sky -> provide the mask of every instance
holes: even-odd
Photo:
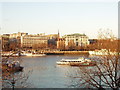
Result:
[[[82,33],[86,34],[89,38],[97,38],[98,31],[101,29],[104,30],[112,30],[113,33],[116,37],[118,34],[118,2],[114,0],[115,1],[111,0],[104,2],[103,0],[101,1],[98,0],[98,2],[94,0],[88,2],[87,0],[79,2],[76,0],[73,2],[67,2],[67,0],[62,2],[55,2],[54,0],[50,2],[47,2],[47,0],[46,1],[46,2],[2,2],[0,4],[0,20],[1,30],[1,34],[7,33],[11,33],[24,32],[31,34],[43,33],[50,34],[57,34],[59,29],[59,32],[61,36],[66,34],[79,33],[83,34]]]

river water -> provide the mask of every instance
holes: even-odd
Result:
[[[26,74],[30,71],[29,78],[27,79],[27,83],[29,83],[31,88],[70,88],[74,87],[73,88],[77,86],[78,87],[81,87],[76,85],[79,83],[76,84],[77,81],[79,81],[79,79],[76,80],[76,79],[72,77],[76,73],[79,68],[80,67],[75,67],[64,65],[58,65],[57,66],[56,61],[58,61],[62,59],[76,59],[80,57],[88,57],[90,56],[82,55],[46,55],[48,56],[38,57],[21,57],[22,62],[21,63],[21,64],[24,68],[23,73],[27,73]]]

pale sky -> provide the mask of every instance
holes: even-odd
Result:
[[[75,0],[76,2],[67,2],[67,0],[64,2],[55,2],[54,0],[51,2],[47,2],[49,0],[45,0],[46,2],[1,2],[0,5],[0,16],[2,20],[2,22],[0,22],[1,26],[1,34],[6,33],[26,32],[32,34],[42,33],[51,34],[58,33],[58,28],[61,35],[67,34],[78,33],[85,33],[88,37],[92,38],[96,38],[97,37],[97,33],[101,27],[103,29],[108,29],[108,28],[113,31],[113,32],[117,37],[118,33],[118,4],[117,0],[110,0],[105,2],[102,0],[101,2],[98,0],[99,2],[92,0],[88,2],[85,0],[87,2],[77,2],[79,0]],[[13,1],[15,0],[11,0]],[[80,0],[82,1],[84,0]]]

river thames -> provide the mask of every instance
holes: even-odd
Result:
[[[21,57],[22,62],[21,63],[21,64],[24,68],[23,73],[28,73],[30,70],[29,78],[27,79],[27,83],[29,83],[31,88],[70,88],[81,87],[79,83],[78,84],[79,80],[80,79],[76,79],[72,77],[72,76],[76,74],[76,73],[79,69],[79,67],[63,65],[58,65],[57,66],[56,61],[58,61],[62,59],[76,59],[82,57],[90,57],[86,55],[46,55],[48,56],[38,57]]]

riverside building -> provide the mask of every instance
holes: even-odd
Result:
[[[84,34],[75,33],[75,34],[64,35],[63,38],[65,38],[65,46],[67,46],[71,44],[75,46],[84,46],[82,47],[89,45],[89,41],[88,37]]]
[[[58,38],[57,45],[57,49],[64,50],[65,48],[65,39],[63,38]]]
[[[45,36],[48,38],[48,45],[55,45],[56,47],[58,36],[58,34],[50,34]]]
[[[47,41],[48,41],[47,37],[43,36],[45,35],[41,35],[37,34],[39,35],[29,35],[21,36],[21,47],[24,48],[35,49],[42,48],[46,48],[48,44]]]
[[[1,41],[2,50],[6,50],[5,51],[9,49],[8,44],[9,46],[9,38],[10,34],[4,34],[0,36],[0,43]]]
[[[10,34],[10,38],[17,38],[23,36],[28,35],[28,33],[19,32],[17,33]]]
[[[14,33],[10,34],[9,40],[10,42],[10,46],[14,46],[13,45],[17,47],[13,47],[15,48],[18,47],[16,48],[21,48],[21,43],[22,45],[21,38],[22,37],[26,35],[28,35],[28,33],[20,32],[16,33]],[[14,48],[12,48],[12,49],[13,49]]]

